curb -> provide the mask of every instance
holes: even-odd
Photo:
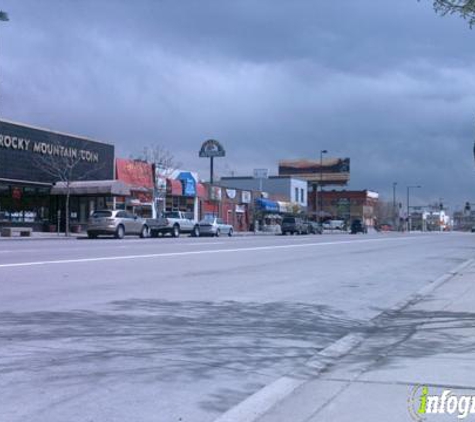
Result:
[[[85,236],[71,236],[67,237],[63,235],[59,235],[61,236],[47,237],[38,237],[34,236],[30,237],[18,237],[20,236],[0,238],[0,245],[3,243],[15,242],[30,241],[36,241],[57,240],[75,240],[83,238],[88,238]]]
[[[308,377],[304,378],[300,374],[303,369],[313,369],[313,379],[317,377],[327,368],[338,359],[342,358],[372,334],[368,333],[351,333],[344,336],[316,354],[306,362],[304,368],[283,376],[267,385],[217,418],[213,422],[256,422],[279,403],[284,400],[309,381]],[[462,270],[471,265],[475,264],[475,258],[470,258],[444,274],[393,306],[372,318],[368,324],[368,328],[377,326],[380,321],[390,313],[399,312],[416,303],[434,291],[455,276]]]

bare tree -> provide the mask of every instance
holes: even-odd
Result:
[[[163,177],[168,177],[177,169],[183,164],[177,162],[173,154],[169,150],[164,147],[160,145],[151,145],[143,148],[142,152],[139,158],[144,161],[154,165],[155,167],[159,169],[160,175]]]
[[[72,147],[66,146],[57,142],[50,142],[49,144],[43,143],[37,151],[33,159],[34,165],[54,182],[63,182],[66,189],[65,208],[65,236],[69,236],[70,232],[70,207],[71,185],[72,181],[78,181],[87,179],[95,173],[101,170],[104,167],[105,163],[100,164],[97,153],[86,150],[86,144]],[[83,164],[88,161],[92,161],[95,165],[89,169],[85,169]]]
[[[176,170],[182,166],[181,162],[176,161],[175,156],[166,148],[158,144],[152,144],[152,145],[144,147],[140,156],[139,159],[152,165],[155,170],[154,179],[158,176],[164,179],[169,178]],[[158,189],[155,185],[154,194],[154,208],[156,199],[160,202],[165,200],[166,194],[166,190],[162,189]]]
[[[433,4],[434,10],[438,13],[442,15],[450,15],[455,14],[460,16],[464,19],[467,20],[471,28],[475,23],[475,0],[433,0]]]
[[[395,211],[393,202],[379,200],[376,205],[374,211],[374,215],[379,223],[384,223],[393,222]]]

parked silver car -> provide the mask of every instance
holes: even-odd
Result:
[[[99,235],[112,235],[120,239],[127,235],[138,235],[143,238],[148,236],[149,230],[145,220],[135,215],[123,210],[99,210],[92,213],[88,221],[87,234],[89,238],[95,238]]]
[[[207,216],[199,222],[199,228],[200,236],[204,236],[209,235],[218,237],[223,234],[227,234],[229,236],[233,236],[233,228],[231,225],[224,223],[222,219],[215,217],[211,216]]]

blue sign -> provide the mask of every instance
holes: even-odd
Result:
[[[279,206],[277,202],[271,201],[267,199],[262,198],[258,198],[257,200],[256,198],[256,206],[259,208],[264,211],[271,212],[279,212]]]
[[[182,195],[184,196],[191,197],[195,197],[196,195],[196,182],[194,178],[190,172],[181,172],[178,177],[177,179],[181,181],[182,185]]]

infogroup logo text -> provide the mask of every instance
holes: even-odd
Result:
[[[471,415],[475,415],[475,395],[469,395],[455,394],[451,389],[445,389],[439,394],[431,394],[428,386],[417,385],[413,388],[409,398],[409,412],[414,421],[418,422],[427,420],[427,415],[454,415],[455,419],[462,420]],[[435,417],[430,420],[436,420]]]

